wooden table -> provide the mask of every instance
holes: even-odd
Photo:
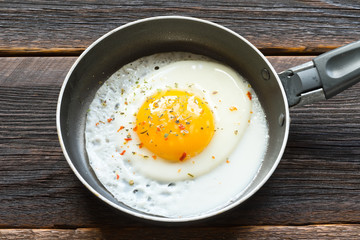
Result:
[[[356,0],[268,1],[264,0],[216,1],[170,1],[166,0],[144,1],[105,1],[76,0],[67,2],[38,0],[28,1],[0,1],[0,239],[38,238],[85,239],[113,238],[134,239],[329,239],[336,238],[360,240],[360,83],[331,99],[306,106],[291,109],[291,126],[288,144],[281,163],[269,181],[252,198],[236,209],[205,222],[169,227],[147,223],[115,211],[98,200],[78,180],[68,165],[59,146],[55,124],[55,114],[58,94],[65,75],[78,56],[89,44],[108,31],[125,23],[142,18],[160,15],[183,15],[203,18],[223,25],[242,35],[253,43],[268,57],[277,71],[306,62],[318,54],[360,39],[360,2]]]

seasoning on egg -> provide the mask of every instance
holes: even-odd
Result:
[[[183,153],[179,159],[181,161],[183,161],[186,157],[187,153],[186,155],[186,152],[183,152]]]
[[[246,94],[250,101],[251,99],[252,101],[252,96],[250,92],[248,90],[247,94]]]
[[[126,141],[131,141],[132,139],[131,135],[127,135],[127,137],[123,139]]]
[[[232,106],[228,109],[231,111],[236,111],[238,109],[234,106]]]

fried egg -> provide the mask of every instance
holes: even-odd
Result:
[[[254,92],[249,84],[236,72],[231,68],[206,57],[187,53],[161,53],[142,58],[124,66],[107,80],[97,92],[87,114],[85,134],[86,146],[90,164],[101,183],[120,201],[138,210],[167,217],[182,217],[212,210],[227,203],[246,188],[258,171],[266,150],[268,134],[265,116]],[[205,203],[197,199],[207,199]],[[229,183],[228,189],[223,187]]]

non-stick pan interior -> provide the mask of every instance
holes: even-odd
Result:
[[[83,53],[70,71],[64,83],[59,99],[58,114],[57,118],[60,141],[66,157],[76,174],[90,190],[101,195],[103,200],[120,209],[138,216],[148,218],[118,202],[102,186],[97,180],[88,163],[84,141],[84,133],[86,113],[96,91],[104,81],[123,65],[140,57],[160,52],[175,51],[185,51],[208,56],[231,66],[249,81],[259,97],[265,111],[270,131],[270,140],[264,163],[253,182],[239,198],[238,203],[246,199],[264,183],[275,168],[281,156],[287,138],[288,124],[288,111],[284,96],[273,69],[257,50],[236,34],[217,25],[207,22],[190,18],[176,17],[165,17],[148,19],[129,24],[114,30],[98,40]],[[284,116],[284,125],[278,122]],[[162,222],[161,218],[154,218]]]

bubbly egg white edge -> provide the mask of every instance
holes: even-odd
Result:
[[[99,157],[93,157],[95,149],[91,149],[88,145],[88,127],[86,127],[87,149],[90,163],[101,183],[120,201],[129,206],[145,212],[157,214],[175,218],[201,214],[220,208],[235,200],[246,188],[254,178],[257,172],[260,168],[263,157],[266,151],[267,140],[268,136],[265,116],[257,99],[255,93],[251,90],[253,97],[253,113],[251,117],[251,123],[244,135],[240,145],[229,158],[229,164],[224,163],[216,169],[219,174],[214,171],[206,175],[195,180],[188,180],[168,186],[170,184],[160,184],[155,181],[147,179],[141,176],[133,176],[131,172],[131,167],[123,161],[119,166],[119,161],[112,159],[106,159],[105,164],[103,158]],[[177,201],[164,201],[169,205],[166,212],[161,204],[164,200],[169,198],[170,195]],[[116,179],[114,173],[120,168],[122,168],[121,184]],[[214,200],[211,207],[202,204],[210,198]],[[105,99],[107,91],[99,91],[98,97]],[[187,194],[183,194],[180,190],[175,189],[179,184],[181,189],[188,189]],[[107,118],[109,114],[94,113]],[[149,195],[146,195],[150,186],[153,192]],[[174,58],[177,59],[183,59],[185,55],[181,55]],[[92,134],[96,135],[101,132],[90,132],[90,136]],[[180,215],[178,212],[179,206],[183,210]],[[144,62],[139,60],[138,65],[144,65]],[[130,185],[128,181],[134,181],[135,185]],[[238,186],[234,187],[234,183],[239,184],[237,183],[242,182]],[[126,71],[133,71],[130,66]],[[146,184],[136,184],[145,181]],[[253,151],[246,151],[252,147]],[[132,204],[135,200],[139,201],[135,204]],[[88,115],[93,114],[91,109]],[[259,148],[265,149],[259,152]],[[241,157],[235,157],[239,153]],[[177,203],[183,203],[182,207]],[[151,210],[147,210],[150,204]],[[160,65],[156,61],[155,65]],[[169,63],[165,61],[163,65]],[[99,89],[103,89],[105,84]],[[87,121],[87,126],[91,124]],[[212,187],[204,187],[202,187],[207,185]],[[219,194],[220,190],[224,193]],[[150,70],[153,66],[149,66]],[[89,107],[92,109],[93,105]]]

